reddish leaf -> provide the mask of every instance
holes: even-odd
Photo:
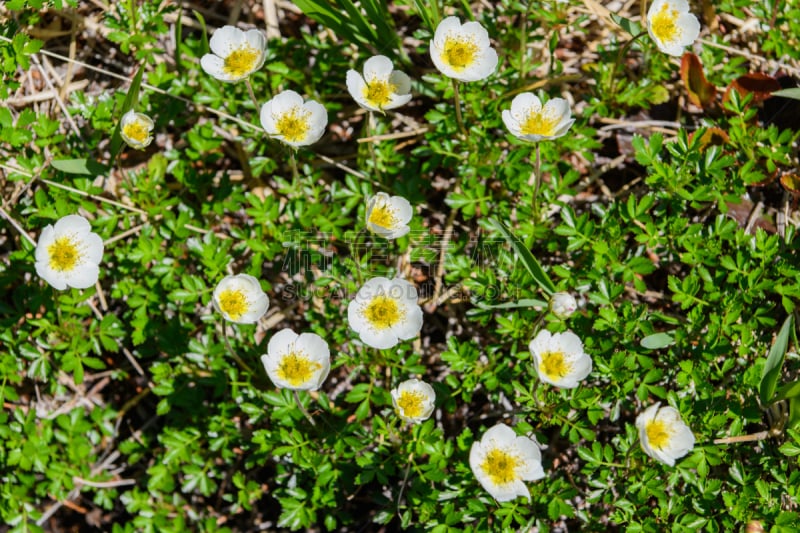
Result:
[[[710,146],[724,146],[729,143],[729,137],[727,133],[717,126],[706,128],[699,140],[699,147],[702,152]],[[690,141],[694,136],[695,132],[690,133]]]
[[[780,181],[781,185],[791,194],[796,197],[800,196],[800,175],[787,173],[781,176]]]
[[[706,80],[700,60],[695,54],[687,52],[682,55],[680,71],[681,77],[687,89],[689,100],[695,105],[705,108],[709,106],[714,100],[716,93],[716,87]]]
[[[771,96],[773,92],[783,89],[775,77],[760,73],[750,73],[739,77],[730,84],[727,89],[723,98],[723,103],[728,101],[731,90],[736,90],[742,97],[748,94],[753,94],[753,103],[759,103]]]

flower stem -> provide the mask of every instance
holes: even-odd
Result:
[[[223,323],[223,336],[224,342],[230,353],[239,366],[244,370],[251,374],[254,374],[254,372],[241,358],[234,350],[230,342],[227,329],[227,324]]]
[[[400,489],[397,500],[397,509],[398,515],[400,512],[400,506],[405,487],[407,483],[411,468],[414,456],[413,451],[409,456],[408,462],[405,471],[404,477],[400,487]]]
[[[373,164],[375,174],[379,183],[383,184],[383,183],[374,145],[374,141],[370,140],[368,143],[368,148]],[[374,113],[373,111],[369,111],[368,116],[368,121],[366,131],[367,137],[370,138],[377,135],[377,130]]]
[[[299,175],[296,157],[296,149],[292,149],[290,157],[290,163],[292,170],[293,176],[293,180],[296,182],[299,177]]]
[[[309,422],[313,426],[317,425],[313,419],[303,405],[300,399],[299,395],[298,390],[294,389],[293,392],[296,403],[298,407]]]
[[[466,140],[468,136],[462,117],[460,101],[459,88],[459,82],[453,78],[454,97],[454,101],[456,113],[456,118],[458,126],[464,139]]]
[[[541,181],[541,164],[540,145],[538,142],[535,147],[535,164],[533,177],[534,185],[534,192],[533,196],[532,207],[534,222],[539,222],[539,193]]]
[[[647,33],[647,31],[643,31],[629,39],[619,50],[615,61],[612,66],[610,77],[610,84],[609,91],[611,99],[614,99],[616,94],[617,84],[616,72],[619,65],[622,61],[627,51],[636,40]]]
[[[256,111],[258,114],[260,109],[258,101],[256,97],[250,80],[249,77],[245,79],[245,84],[248,90],[251,99],[254,104]]]

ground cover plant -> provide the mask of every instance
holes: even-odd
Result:
[[[0,255],[0,397],[0,509],[5,531],[725,531],[798,531],[800,385],[797,333],[800,265],[798,140],[800,127],[800,6],[794,1],[517,2],[317,0],[238,2],[11,0],[0,7]]]

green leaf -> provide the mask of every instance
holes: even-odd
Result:
[[[547,307],[548,303],[546,301],[535,299],[521,299],[515,302],[507,302],[499,304],[494,304],[492,305],[479,302],[478,301],[477,306],[483,309],[501,309],[524,308]]]
[[[772,96],[778,96],[800,100],[800,88],[794,88],[782,89],[777,91],[771,92]]]
[[[615,13],[610,13],[611,19],[620,26],[624,30],[628,33],[633,36],[637,36],[643,33],[642,28],[640,24],[630,19],[621,16]]]
[[[142,64],[134,76],[125,98],[122,108],[119,115],[120,118],[126,114],[130,109],[134,108],[138,101],[138,96],[142,79],[144,72],[144,64]],[[120,150],[123,142],[120,133],[120,121],[118,121],[113,133],[110,145],[110,161],[114,161]]]
[[[490,224],[503,234],[504,238],[508,241],[515,253],[522,261],[534,280],[546,294],[551,295],[556,291],[555,286],[531,252],[523,242],[513,234],[503,223],[496,219],[489,219]]]
[[[759,387],[759,396],[762,405],[769,405],[772,401],[780,375],[791,332],[793,325],[793,315],[789,315],[785,321],[776,339],[771,348],[762,372],[762,375]]]
[[[664,348],[673,344],[674,342],[674,337],[668,332],[657,332],[659,333],[652,334],[645,337],[640,341],[640,345],[644,348],[650,350],[655,350]]]
[[[97,176],[105,174],[109,171],[108,167],[92,159],[62,159],[52,160],[51,165],[56,169],[69,174],[75,174]]]

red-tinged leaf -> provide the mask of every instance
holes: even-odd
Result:
[[[728,144],[730,139],[727,133],[717,126],[703,129],[699,142],[699,147],[700,151],[704,151],[711,146],[719,146],[723,147]],[[689,137],[690,142],[693,139],[696,132],[692,132]]]
[[[727,89],[723,98],[723,103],[728,101],[731,90],[736,90],[742,97],[748,94],[753,94],[753,103],[759,103],[773,95],[771,94],[782,89],[781,85],[774,77],[761,73],[750,73],[739,77],[730,84]]]
[[[795,197],[800,196],[800,176],[791,173],[787,173],[781,176],[780,181],[781,185],[790,193]]]
[[[705,108],[709,106],[713,102],[716,95],[716,87],[706,80],[700,60],[695,54],[687,52],[682,57],[680,71],[681,77],[687,89],[689,99],[694,105]]]

